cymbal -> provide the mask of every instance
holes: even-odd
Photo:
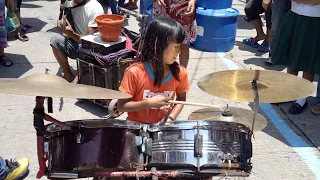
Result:
[[[47,74],[34,74],[20,79],[16,79],[10,78],[0,79],[0,93],[9,94],[22,95],[33,96],[54,97],[58,97],[86,99],[124,99],[131,98],[131,95],[117,91],[112,90],[104,88],[97,87],[86,85],[76,84],[70,83],[61,77],[55,75]]]
[[[223,71],[215,73],[210,74],[203,77],[199,80],[198,85],[200,89],[214,96],[233,100],[250,102],[254,102],[254,94],[252,88],[252,81],[256,79],[258,90],[259,98],[259,102],[266,103],[273,103],[286,102],[304,98],[308,96],[312,95],[315,90],[315,86],[310,82],[304,79],[290,74],[277,71],[259,70],[232,70],[228,71]]]
[[[226,107],[222,107],[224,108],[206,108],[197,110],[193,112],[189,115],[188,120],[204,120],[217,121],[232,122],[242,124],[246,126],[252,130],[253,116],[253,111],[240,108],[230,107],[228,109],[231,113],[232,111],[232,116],[224,116],[222,113],[225,111]],[[267,124],[267,121],[261,114],[257,113],[253,131],[255,131],[253,132],[259,131],[265,128]]]

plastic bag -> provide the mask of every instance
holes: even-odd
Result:
[[[20,23],[14,11],[10,10],[7,11],[7,16],[5,22],[5,24],[7,32],[11,32],[16,30],[20,25]]]

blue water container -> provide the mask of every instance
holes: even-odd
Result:
[[[199,7],[202,7],[208,9],[226,9],[231,7],[232,5],[232,0],[197,0],[196,4],[198,8]]]
[[[153,10],[153,6],[149,6],[151,7],[147,8],[146,14],[148,15],[148,24],[150,24],[152,20],[153,14],[152,15]]]
[[[153,5],[154,0],[140,0],[140,14],[147,14],[147,11],[150,6],[154,6]]]
[[[237,9],[233,8],[219,9],[221,10],[205,9],[200,7],[196,9],[197,15],[196,22],[197,20],[197,38],[195,42],[190,44],[195,48],[203,51],[216,52],[227,52],[233,49],[235,42],[237,27],[237,16],[239,15],[239,11]]]

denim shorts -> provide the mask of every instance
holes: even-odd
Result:
[[[78,58],[78,54],[79,44],[74,40],[72,38],[63,36],[59,34],[57,34],[52,37],[51,37],[50,41],[50,45],[55,48],[56,48],[62,52],[70,58],[72,59],[76,59]]]

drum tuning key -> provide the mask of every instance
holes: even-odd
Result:
[[[84,126],[80,123],[75,124],[77,125],[72,126],[72,130],[76,135],[76,141],[79,145],[80,144],[84,141],[84,137],[82,133],[83,130],[82,129],[86,126]]]

